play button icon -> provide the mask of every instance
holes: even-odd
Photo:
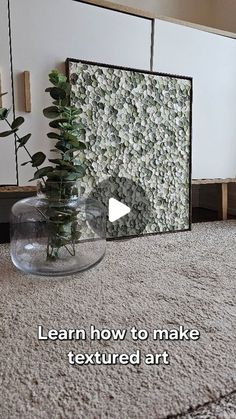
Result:
[[[110,222],[114,222],[119,219],[130,213],[130,207],[129,207],[121,202],[113,198],[110,198],[109,201],[109,220]]]
[[[106,213],[106,239],[126,238],[135,237],[145,233],[146,226],[149,221],[152,210],[152,203],[150,203],[149,198],[141,184],[130,179],[119,176],[119,174],[115,174],[94,185],[89,197],[95,199],[101,203],[105,209]],[[94,230],[97,226],[93,226]]]

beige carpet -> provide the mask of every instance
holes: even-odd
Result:
[[[236,336],[235,332],[236,318],[236,221],[195,224],[192,232],[161,235],[107,243],[107,256],[98,266],[82,274],[66,279],[49,279],[23,275],[11,265],[8,246],[0,246],[1,265],[0,274],[0,319],[1,325],[0,366],[0,417],[4,419],[65,418],[158,419],[183,417],[190,418],[236,418]],[[202,337],[197,342],[153,341],[133,342],[129,336],[122,342],[56,341],[37,341],[37,325],[43,325],[46,330],[53,328],[88,328],[92,323],[98,328],[130,328],[134,326],[150,330],[160,328],[174,329],[180,325],[199,330]],[[71,350],[77,353],[109,352],[130,353],[139,349],[143,354],[169,351],[171,365],[148,366],[143,363],[139,366],[106,365],[69,366],[66,354]]]

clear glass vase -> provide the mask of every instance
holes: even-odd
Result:
[[[38,182],[38,191],[37,196],[18,201],[12,208],[11,217],[11,257],[15,266],[23,271],[38,275],[53,276],[59,276],[70,275],[88,269],[103,259],[106,248],[106,214],[103,206],[96,200],[79,197],[78,187],[75,182],[47,182]]]

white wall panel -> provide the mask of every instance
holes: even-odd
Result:
[[[163,72],[193,76],[193,178],[236,177],[236,113],[235,108],[236,86],[236,40],[167,22],[157,20],[155,31],[154,66],[154,70]]]
[[[2,97],[3,106],[8,108],[12,106],[11,74],[10,65],[10,53],[8,31],[8,4],[7,0],[1,0],[0,5],[0,73],[2,88],[2,92],[8,92],[8,95]],[[5,138],[0,138],[0,185],[16,185],[17,180],[16,175],[15,146],[14,141],[14,137],[7,137]],[[0,121],[0,127],[1,131],[7,130],[8,128],[5,122]],[[8,116],[11,118],[11,115]]]
[[[145,69],[149,69],[150,61],[151,21],[146,19],[136,17],[69,0],[11,0],[12,28],[12,33],[14,77],[16,85],[16,112],[22,114],[23,109],[22,104],[22,84],[21,73],[25,70],[29,70],[31,74],[32,104],[32,114],[24,114],[27,121],[25,130],[32,133],[31,151],[35,152],[42,149],[46,154],[51,147],[50,141],[46,136],[48,129],[48,121],[42,115],[42,109],[52,103],[44,91],[48,84],[48,74],[50,70],[56,67],[60,69],[64,69],[64,63],[67,57],[102,62],[117,65]],[[20,169],[20,185],[28,184],[27,183],[33,172],[31,167],[27,166]],[[25,152],[19,152],[19,159],[22,163],[25,159]]]

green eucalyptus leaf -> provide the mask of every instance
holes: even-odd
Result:
[[[58,79],[60,84],[65,83],[67,83],[67,78],[64,74],[60,73],[58,75]]]
[[[60,141],[61,137],[59,134],[52,132],[51,132],[47,134],[47,137],[51,139],[59,139]]]
[[[53,99],[58,100],[62,100],[66,98],[66,92],[62,89],[58,87],[52,87],[54,88],[50,88],[50,95]]]
[[[13,130],[7,130],[9,131],[5,131],[0,133],[0,137],[6,137],[16,132]]]
[[[77,137],[69,132],[66,132],[64,136],[66,140],[71,141],[69,140],[74,141],[78,141]]]
[[[63,106],[61,107],[68,105],[70,99],[67,97],[66,98],[61,100],[60,102],[60,106]]]
[[[74,172],[70,173],[69,172],[66,178],[67,181],[74,181],[78,179],[78,174]]]
[[[59,71],[55,69],[51,71],[49,75],[49,80],[52,84],[56,86],[61,83],[67,82],[67,77],[64,75],[58,72]]]
[[[68,171],[66,170],[60,170],[56,169],[54,170],[48,174],[48,178],[52,179],[56,178],[63,179],[61,178],[66,178],[67,174],[68,176]]]
[[[59,153],[59,150],[57,149],[50,149],[50,152],[54,152]]]
[[[68,122],[68,121],[65,117],[66,122],[61,123],[60,128],[63,129],[64,133],[65,131],[65,136],[67,136],[67,134],[72,133],[74,130],[74,128],[72,124]]]
[[[39,152],[35,153],[32,157],[32,167],[37,167],[39,166],[45,161],[46,157],[44,153],[42,152]]]
[[[11,125],[11,127],[13,130],[16,129],[24,123],[24,118],[20,116],[21,117],[17,117],[13,122]]]
[[[10,113],[10,109],[4,108],[0,108],[0,120],[2,120],[6,119],[9,113]]]
[[[79,140],[75,137],[76,138],[72,140],[71,138],[69,141],[68,141],[71,146],[73,146],[73,148],[76,148],[78,150],[82,150],[86,149],[86,147],[85,143],[84,143],[80,141],[77,141]]]
[[[79,150],[76,148],[72,148],[70,149],[69,149],[63,154],[67,155],[71,154]]]
[[[52,119],[57,118],[60,114],[59,109],[58,111],[58,107],[54,106],[50,106],[50,107],[45,108],[43,111],[44,116],[50,119]]]
[[[60,81],[59,83],[59,87],[67,93],[70,93],[71,87],[69,83],[68,84],[67,79],[66,76],[64,81]]]
[[[71,168],[72,164],[67,161],[60,159],[49,159],[50,162],[57,165],[66,167]]]
[[[22,162],[21,166],[24,166],[30,163],[33,163],[30,161],[28,161],[23,163]]]
[[[57,85],[59,81],[59,74],[58,70],[54,70],[56,69],[52,70],[49,74],[49,80],[53,85]]]
[[[63,140],[59,141],[58,141],[55,146],[57,149],[64,153],[67,149],[67,148]]]
[[[59,162],[62,160],[58,159],[48,159],[49,161],[50,162],[57,165],[61,163]]]
[[[81,165],[74,165],[73,167],[79,177],[83,177],[85,174],[85,168]]]
[[[60,124],[65,123],[63,122],[67,122],[67,120],[65,119],[56,119],[58,120],[51,121],[49,124],[50,127],[53,128],[58,128],[56,129],[60,128]]]
[[[25,145],[28,141],[32,134],[30,133],[28,134],[23,137],[18,139],[17,141],[18,145],[19,143],[18,148],[25,146]]]
[[[34,180],[39,179],[45,176],[48,176],[49,173],[53,171],[53,167],[49,166],[47,166],[37,170],[34,174],[34,175],[33,179],[30,180]]]
[[[53,88],[54,87],[49,87],[45,89],[45,92],[50,92]]]

